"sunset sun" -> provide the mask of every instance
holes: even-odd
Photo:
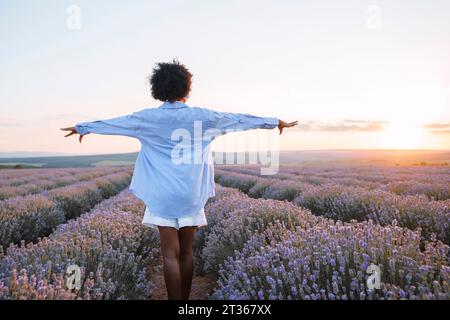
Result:
[[[411,149],[418,148],[422,142],[423,134],[424,133],[422,128],[416,125],[405,122],[392,122],[386,126],[383,136],[384,145],[390,149]]]

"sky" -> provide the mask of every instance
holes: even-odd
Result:
[[[157,107],[162,103],[152,99],[147,78],[156,62],[169,61],[176,58],[190,69],[194,76],[192,91],[186,104],[230,112],[240,112],[279,118],[288,121],[299,120],[299,126],[278,136],[276,131],[256,130],[230,135],[230,139],[252,141],[256,135],[276,139],[281,150],[353,149],[450,149],[450,1],[441,0],[407,0],[385,1],[378,0],[256,1],[105,1],[0,0],[0,152],[26,151],[31,152],[60,152],[76,154],[112,153],[139,151],[139,141],[128,137],[97,135],[86,136],[81,145],[74,136],[66,138],[60,128],[72,126],[76,123],[120,116],[148,107]],[[233,150],[240,147],[217,139],[214,150]],[[250,143],[250,148],[263,148],[263,144]]]

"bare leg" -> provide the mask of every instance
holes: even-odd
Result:
[[[180,249],[178,235],[178,231],[176,228],[168,227],[163,227],[159,226],[160,237],[161,243],[161,249],[163,257],[164,267],[164,277],[169,300],[178,300],[182,299],[181,286],[180,261]]]
[[[198,227],[183,227],[179,229],[178,234],[180,249],[180,260],[181,282],[181,291],[182,299],[189,299],[192,281],[193,273],[193,245],[195,232]]]

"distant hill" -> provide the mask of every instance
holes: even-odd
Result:
[[[44,152],[17,151],[13,152],[0,152],[0,158],[14,158],[35,157],[39,157],[58,156],[69,156],[71,155],[67,153],[49,152]]]
[[[400,165],[449,165],[450,161],[450,150],[303,150],[299,151],[280,151],[279,156],[279,164],[284,165],[320,166],[359,165],[389,166]],[[218,151],[215,155],[216,164],[218,159],[224,160],[227,155]],[[242,154],[236,153],[232,154],[228,153],[228,157],[238,159]],[[251,155],[246,153],[247,162]],[[255,152],[251,156],[255,157]],[[271,159],[276,159],[274,155]],[[270,159],[270,153],[267,158]]]
[[[445,150],[441,151],[421,150],[312,150],[310,151],[281,151],[279,155],[279,160],[280,164],[300,165],[308,166],[325,165],[386,165],[390,166],[395,165],[448,165],[450,162],[450,151]],[[64,167],[89,167],[115,165],[133,165],[137,157],[137,151],[132,153],[70,156],[19,157],[14,157],[0,158],[0,168],[25,167],[57,168]],[[225,154],[217,151],[214,155],[216,162],[220,159],[225,159]],[[238,153],[228,153],[228,157],[237,159]],[[247,154],[245,159],[249,159],[249,154]]]
[[[281,163],[286,164],[302,164],[307,165],[324,164],[347,165],[435,165],[448,165],[450,162],[450,150],[312,150],[310,151],[285,151],[280,153]]]
[[[77,167],[91,167],[107,165],[133,165],[137,156],[137,151],[132,153],[116,154],[88,155],[74,156],[57,156],[35,157],[0,158],[0,167],[8,166],[9,167],[17,165],[29,166],[45,168]]]

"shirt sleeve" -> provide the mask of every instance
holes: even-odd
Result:
[[[83,122],[75,124],[75,129],[79,134],[84,135],[91,133],[101,134],[108,135],[120,135],[138,138],[139,132],[141,128],[142,118],[138,112],[135,112],[130,114],[104,120],[99,120],[88,122]]]
[[[249,114],[239,113],[221,112],[213,111],[213,116],[212,127],[219,129],[222,133],[226,133],[227,130],[232,131],[241,131],[260,128],[263,129],[272,129],[277,127],[279,123],[279,119],[272,117],[261,117]]]

